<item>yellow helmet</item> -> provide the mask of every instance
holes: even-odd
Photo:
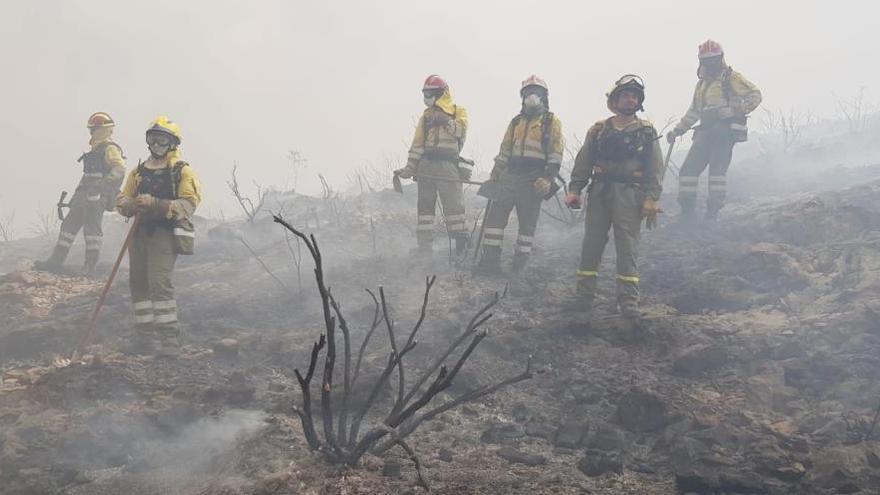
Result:
[[[174,138],[177,144],[180,144],[181,140],[181,133],[179,125],[174,122],[169,120],[167,116],[161,115],[154,120],[146,132],[147,134],[154,133],[161,133],[166,134]]]

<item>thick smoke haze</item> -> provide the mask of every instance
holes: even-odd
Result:
[[[298,149],[309,161],[298,188],[307,194],[319,191],[318,171],[341,189],[349,172],[369,164],[384,169],[388,158],[403,157],[421,106],[420,84],[427,73],[440,73],[450,82],[455,99],[471,113],[472,125],[464,155],[477,157],[480,171],[487,173],[507,122],[518,109],[519,81],[534,72],[549,82],[551,109],[561,117],[567,137],[582,136],[588,125],[606,114],[603,95],[619,74],[639,72],[647,82],[647,115],[659,124],[686,111],[695,81],[697,44],[710,36],[724,44],[730,63],[763,89],[765,109],[801,108],[823,117],[835,117],[835,98],[849,98],[864,87],[872,100],[878,73],[873,35],[879,7],[867,1],[741,1],[724,4],[702,1],[651,2],[473,1],[420,2],[404,1],[344,2],[156,0],[142,2],[101,0],[33,1],[0,4],[0,47],[3,72],[0,87],[3,114],[0,143],[4,152],[0,215],[16,210],[18,236],[27,235],[39,212],[51,211],[61,189],[73,190],[82,170],[74,161],[87,147],[86,118],[94,111],[108,111],[118,122],[116,137],[127,153],[129,168],[147,155],[143,139],[144,127],[158,114],[167,114],[183,126],[183,155],[200,174],[206,191],[202,215],[238,214],[224,184],[234,161],[238,163],[243,184],[253,179],[265,185],[293,185],[286,152]]]

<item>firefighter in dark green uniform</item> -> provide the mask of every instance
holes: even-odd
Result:
[[[607,106],[615,115],[593,125],[588,132],[583,146],[576,157],[566,202],[570,206],[580,206],[580,191],[589,185],[586,216],[586,230],[583,242],[581,262],[577,274],[579,278],[578,291],[582,311],[590,312],[595,298],[599,265],[609,237],[609,230],[613,228],[617,259],[617,296],[620,312],[626,317],[634,318],[639,316],[638,297],[639,276],[637,263],[641,221],[647,217],[646,227],[651,230],[656,223],[663,171],[663,161],[656,130],[649,122],[637,118],[636,114],[642,107],[645,97],[644,84],[639,76],[627,75],[617,81],[607,96]]]

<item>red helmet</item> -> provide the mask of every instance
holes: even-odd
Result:
[[[522,81],[521,92],[526,88],[530,86],[536,86],[541,88],[545,91],[548,91],[548,87],[545,81],[541,78],[534,74]]]
[[[448,83],[438,75],[432,74],[426,78],[423,87],[423,91],[428,90],[444,90],[448,88]]]
[[[707,40],[699,46],[698,57],[701,59],[706,58],[710,58],[720,56],[724,54],[722,46],[718,42],[711,40]]]
[[[90,116],[87,122],[87,126],[89,129],[109,127],[113,127],[115,123],[111,117],[107,113],[103,112],[96,112]]]

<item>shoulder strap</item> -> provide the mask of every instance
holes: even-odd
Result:
[[[517,114],[511,121],[509,125],[509,129],[511,134],[511,137],[509,145],[509,156],[512,156],[515,148],[515,130],[518,125],[522,119],[522,114]]]
[[[554,118],[554,114],[548,110],[543,116],[542,125],[542,131],[541,146],[545,156],[545,161],[549,161],[550,143],[552,129],[552,125]]]
[[[725,99],[729,102],[731,97],[733,93],[732,82],[732,74],[733,70],[731,67],[727,67],[722,74],[721,79],[722,89]]]
[[[177,161],[172,167],[170,172],[171,176],[171,184],[173,196],[176,200],[178,196],[179,185],[182,178],[182,169],[188,166],[188,163],[184,161]]]

